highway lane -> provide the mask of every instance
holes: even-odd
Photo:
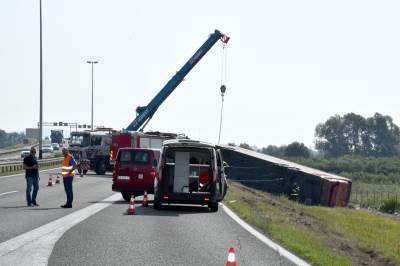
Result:
[[[294,265],[286,259],[268,247],[241,227],[224,212],[222,208],[216,213],[210,213],[207,208],[196,206],[167,206],[161,211],[154,210],[152,207],[144,208],[137,204],[137,215],[129,216],[124,214],[129,205],[125,201],[120,200],[109,206],[77,224],[65,232],[48,253],[49,265],[206,265],[225,265],[230,245],[235,246],[238,265]],[[41,206],[33,208],[26,207],[25,198],[25,180],[23,174],[0,179],[0,244],[7,240],[12,240],[34,229],[48,225],[58,219],[63,219],[78,212],[86,209],[114,194],[111,190],[111,176],[102,176],[90,175],[74,181],[75,203],[73,209],[63,209],[58,206],[65,202],[65,195],[62,184],[51,187],[47,187],[48,172],[55,172],[51,170],[40,174],[42,178],[40,185],[38,200]],[[19,192],[2,195],[6,190]],[[14,265],[19,265],[17,260]],[[2,260],[0,255],[0,266]]]
[[[20,174],[14,174],[7,176],[0,176],[0,194],[7,191],[14,190],[22,191],[23,189],[25,192],[26,185],[26,181],[24,172]],[[43,187],[47,186],[48,179],[49,175],[49,173],[55,173],[59,172],[59,168],[55,168],[57,169],[51,169],[40,171],[40,175],[39,173],[40,179],[39,184],[40,188]]]
[[[207,208],[194,206],[166,206],[163,210],[157,211],[150,207],[145,209],[137,204],[137,215],[133,216],[123,215],[128,206],[124,201],[119,201],[77,225],[65,233],[61,239],[56,243],[49,261],[49,265],[78,265],[83,263],[93,265],[225,265],[230,245],[234,246],[236,250],[236,258],[238,265],[294,265],[272,250],[241,227],[221,209],[216,213],[210,213]]]
[[[66,200],[63,184],[57,184],[52,187],[47,187],[48,177],[48,172],[54,172],[55,170],[41,172],[40,186],[37,200],[41,207],[27,207],[25,197],[26,182],[23,174],[7,177],[3,177],[0,181],[0,243],[26,232],[55,220],[68,214],[88,206],[104,198],[113,194],[111,190],[111,180],[110,176],[105,176],[87,175],[83,178],[76,178],[73,183],[74,187],[74,208],[70,209],[63,209],[59,206],[64,204]],[[13,191],[19,191],[14,193],[4,194]]]

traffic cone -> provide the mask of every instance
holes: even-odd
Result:
[[[134,197],[132,194],[131,198],[128,210],[127,209],[127,214],[131,215],[135,215],[136,213],[135,203],[134,201]]]
[[[233,247],[231,246],[229,250],[229,252],[227,260],[226,266],[236,266],[235,252]]]
[[[53,176],[49,175],[48,186],[53,186],[52,177]]]
[[[56,180],[56,184],[60,184],[60,175],[57,175]]]
[[[147,192],[145,189],[142,203],[142,207],[148,207],[148,197]]]

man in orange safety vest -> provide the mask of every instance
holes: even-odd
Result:
[[[62,151],[64,158],[61,169],[61,173],[63,177],[63,181],[64,187],[66,194],[67,200],[66,204],[60,206],[60,207],[65,208],[72,208],[73,196],[73,189],[72,184],[74,176],[74,171],[76,168],[76,162],[74,158],[69,152],[67,148],[63,148]]]

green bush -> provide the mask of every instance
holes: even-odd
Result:
[[[380,207],[380,211],[388,213],[392,213],[400,211],[400,201],[395,198],[391,198],[383,201],[382,205]]]

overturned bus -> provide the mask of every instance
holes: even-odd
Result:
[[[247,186],[273,193],[286,194],[290,198],[309,204],[317,204],[325,206],[345,206],[349,203],[352,183],[351,179],[342,177],[298,164],[274,157],[238,147],[228,146],[221,146],[224,159],[230,166],[226,171],[229,179],[237,181]]]

